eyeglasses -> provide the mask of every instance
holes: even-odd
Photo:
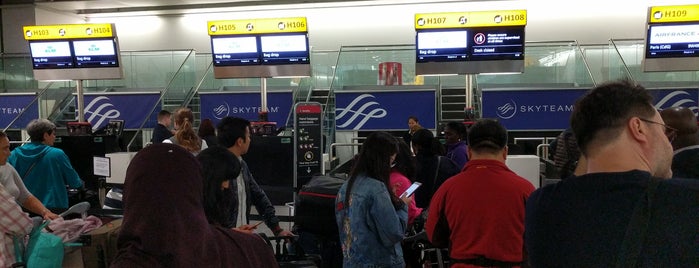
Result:
[[[640,120],[647,123],[656,124],[661,126],[664,128],[664,132],[670,142],[672,142],[676,136],[678,130],[669,126],[668,126],[665,124],[646,119],[642,118],[639,118],[639,121]]]

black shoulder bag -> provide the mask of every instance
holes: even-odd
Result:
[[[641,253],[642,248],[645,241],[651,215],[652,202],[657,188],[660,183],[660,179],[651,177],[644,195],[637,203],[632,215],[624,236],[619,254],[617,258],[615,267],[619,268],[626,267],[636,267],[638,264],[638,259]]]
[[[21,178],[24,180],[30,173],[36,164],[41,161],[43,157],[46,153],[46,151],[43,151],[32,164],[25,172]]]

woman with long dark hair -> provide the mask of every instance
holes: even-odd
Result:
[[[218,143],[215,131],[215,127],[212,120],[207,118],[202,120],[199,126],[198,132],[198,136],[203,140],[205,141],[208,147],[213,147],[218,145]]]
[[[237,178],[241,170],[241,165],[237,158],[225,148],[219,147],[211,147],[202,151],[197,157],[202,167],[204,205],[204,209],[208,222],[215,225],[225,227],[233,227],[230,217],[230,213],[233,196],[229,186],[231,178]]]
[[[368,136],[362,147],[360,154],[349,178],[340,189],[336,199],[336,220],[340,234],[340,241],[343,253],[343,267],[405,267],[401,245],[407,225],[407,205],[412,201],[412,197],[397,197],[393,192],[390,182],[391,163],[395,160],[398,149],[397,139],[385,132],[375,132]]]

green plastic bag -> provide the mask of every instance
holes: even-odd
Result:
[[[25,253],[25,261],[27,267],[36,268],[61,268],[64,255],[64,245],[61,238],[53,234],[41,231],[50,223],[46,221],[40,225],[34,228],[30,234]]]

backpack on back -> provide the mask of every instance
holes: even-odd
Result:
[[[577,141],[573,132],[569,128],[557,137],[557,142],[556,151],[554,157],[554,163],[559,173],[560,178],[564,179],[572,176],[577,166],[577,164],[581,154],[577,144]]]

